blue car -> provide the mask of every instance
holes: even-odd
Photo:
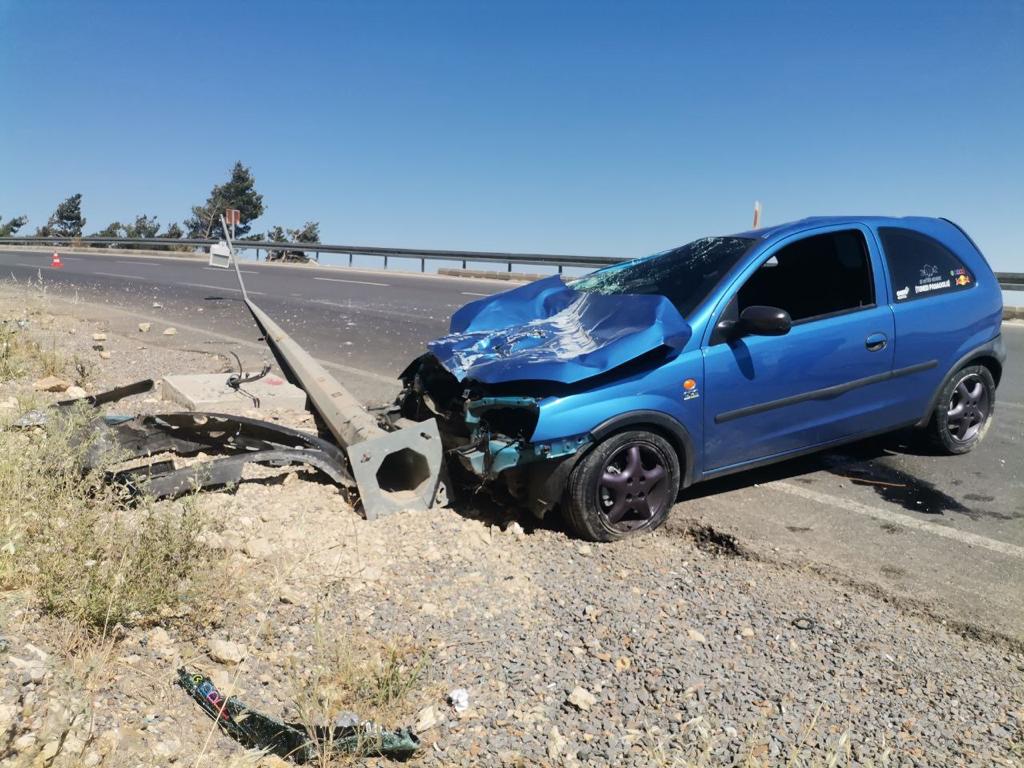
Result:
[[[448,458],[449,486],[507,493],[540,516],[559,506],[579,536],[601,542],[649,531],[662,524],[681,489],[697,482],[909,426],[921,428],[940,451],[957,455],[975,448],[990,426],[1005,354],[1000,334],[1002,299],[997,280],[975,243],[954,222],[933,218],[819,217],[729,236],[704,238],[653,256],[611,266],[566,283],[557,275],[470,303],[453,314],[449,335],[436,341],[402,375],[401,416],[415,420],[437,417]]]

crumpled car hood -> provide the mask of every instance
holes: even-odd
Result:
[[[693,331],[668,298],[657,295],[604,295],[572,291],[557,275],[466,305],[452,316],[449,335],[428,344],[429,351],[460,381],[468,379],[490,384],[520,380],[543,380],[569,384],[604,373],[661,347],[682,349]]]

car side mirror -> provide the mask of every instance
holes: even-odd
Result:
[[[792,324],[791,317],[786,310],[775,307],[754,305],[744,309],[740,315],[737,329],[742,333],[771,336],[785,335],[790,331]]]

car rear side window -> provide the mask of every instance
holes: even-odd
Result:
[[[882,227],[878,230],[890,273],[892,291],[896,303],[969,288],[974,282],[974,276],[948,248],[929,236],[909,229],[896,227]]]
[[[785,309],[795,323],[864,308],[874,304],[874,288],[869,258],[863,234],[858,230],[844,230],[804,238],[780,249],[755,272],[738,293],[738,312],[757,304]]]

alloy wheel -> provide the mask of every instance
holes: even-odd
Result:
[[[597,497],[601,511],[610,527],[622,532],[635,530],[645,525],[658,516],[671,501],[668,497],[668,472],[659,453],[644,443],[629,443],[613,454],[597,481]]]
[[[947,408],[947,428],[952,438],[959,442],[968,442],[975,438],[984,425],[991,411],[991,397],[987,387],[981,377],[972,373],[959,382],[953,392]]]

